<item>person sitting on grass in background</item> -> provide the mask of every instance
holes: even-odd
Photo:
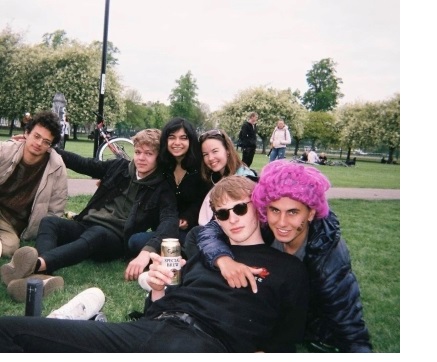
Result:
[[[363,318],[363,309],[358,282],[352,270],[349,252],[345,241],[342,237],[339,222],[335,214],[329,210],[326,193],[330,186],[328,179],[316,168],[288,162],[282,159],[268,164],[263,169],[252,196],[252,203],[258,211],[263,224],[264,240],[269,240],[274,248],[296,256],[304,262],[309,273],[310,283],[310,299],[308,319],[306,330],[306,344],[310,351],[371,352],[369,333]],[[198,232],[198,246],[211,268],[219,267],[222,274],[232,287],[245,287],[250,283],[255,290],[255,282],[250,267],[232,260],[233,256],[231,251],[227,249],[225,236],[214,220]]]
[[[175,196],[157,162],[161,131],[156,129],[146,129],[133,136],[134,152],[134,160],[118,159],[100,161],[93,158],[85,158],[70,152],[58,149],[67,167],[77,172],[101,180],[98,188],[84,209],[72,220],[51,216],[43,217],[36,238],[36,249],[29,246],[22,247],[15,252],[10,263],[0,266],[1,280],[7,285],[15,280],[27,279],[35,273],[51,274],[58,269],[73,265],[90,258],[99,261],[110,261],[125,256],[127,252],[127,242],[132,234],[150,229],[154,230],[155,234],[134,260],[130,261],[125,272],[125,280],[136,280],[150,261],[150,252],[158,252],[163,238],[178,237],[178,216]]]
[[[55,113],[48,111],[43,111],[38,113],[27,123],[24,135],[20,135],[21,140],[10,140],[0,143],[0,255],[11,257],[20,246],[20,240],[29,241],[35,239],[42,218],[47,215],[58,216],[63,216],[68,194],[67,171],[62,159],[51,147],[59,142],[61,130],[58,117]]]
[[[87,320],[76,320],[28,317],[0,317],[0,352],[91,352],[120,353],[146,352],[150,353],[169,352],[294,352],[296,344],[303,339],[308,299],[308,277],[305,267],[299,259],[265,245],[262,239],[256,211],[250,197],[255,184],[246,177],[230,176],[217,183],[211,193],[211,205],[218,223],[228,237],[236,260],[255,267],[257,294],[253,294],[250,288],[231,288],[217,271],[209,269],[203,264],[199,254],[187,262],[181,260],[181,285],[169,285],[174,274],[166,265],[162,265],[162,257],[155,253],[151,254],[152,262],[148,276],[148,283],[153,287],[146,300],[144,316],[133,321],[118,323],[103,323]]]

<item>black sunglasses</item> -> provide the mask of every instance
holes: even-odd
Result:
[[[229,219],[230,215],[230,210],[232,210],[236,215],[241,216],[245,215],[248,212],[248,206],[246,205],[252,201],[248,201],[248,202],[236,204],[234,207],[227,209],[220,209],[214,212],[214,214],[217,218],[218,220],[225,221]]]
[[[220,136],[224,138],[224,137],[221,131],[217,129],[213,129],[205,132],[201,134],[199,138],[199,142],[201,143],[205,140],[209,138],[213,138],[216,136]]]

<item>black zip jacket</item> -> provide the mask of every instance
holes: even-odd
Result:
[[[129,256],[127,242],[132,234],[146,231],[150,229],[155,232],[154,237],[149,241],[144,250],[160,253],[160,246],[163,238],[178,238],[178,229],[179,221],[175,195],[171,188],[162,171],[159,168],[150,176],[141,185],[124,227],[124,236],[125,254]],[[117,159],[105,161],[100,161],[93,158],[86,158],[67,151],[56,149],[62,157],[67,168],[100,180],[99,186],[84,209],[74,219],[80,222],[90,209],[100,209],[107,201],[112,200],[127,190],[133,180],[129,172],[130,163],[134,167],[134,162],[123,159]]]

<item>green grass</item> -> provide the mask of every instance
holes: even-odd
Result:
[[[353,269],[360,284],[364,309],[364,317],[370,331],[374,352],[387,353],[400,353],[400,200],[379,200],[330,200],[331,207],[339,217],[343,234],[350,250]],[[126,262],[120,260],[107,263],[97,263],[90,261],[85,261],[77,265],[59,270],[55,274],[64,277],[65,287],[63,292],[55,292],[43,300],[43,315],[60,306],[84,289],[94,286],[101,288],[106,296],[106,302],[103,310],[110,321],[125,321],[128,313],[134,310],[142,311],[145,293],[136,282],[126,282],[123,278]],[[24,315],[24,304],[14,303],[7,294],[6,288],[3,284],[0,288],[0,315]],[[67,209],[78,213],[84,206],[90,196],[77,196],[69,199]],[[7,258],[0,258],[0,265],[9,262]]]

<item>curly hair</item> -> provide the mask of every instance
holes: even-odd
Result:
[[[252,201],[258,212],[261,222],[267,222],[267,208],[270,203],[283,197],[287,197],[300,202],[306,205],[310,208],[316,210],[315,218],[323,218],[327,216],[329,212],[329,207],[326,196],[326,192],[331,186],[329,180],[316,168],[293,163],[285,160],[277,160],[267,164],[262,170],[259,181],[256,186],[252,194]]]
[[[45,110],[47,111],[42,111],[36,114],[27,124],[25,129],[28,134],[30,134],[35,126],[39,125],[49,130],[52,136],[53,136],[52,145],[55,145],[59,143],[61,138],[61,126],[60,121],[58,115],[53,112],[49,110]]]

